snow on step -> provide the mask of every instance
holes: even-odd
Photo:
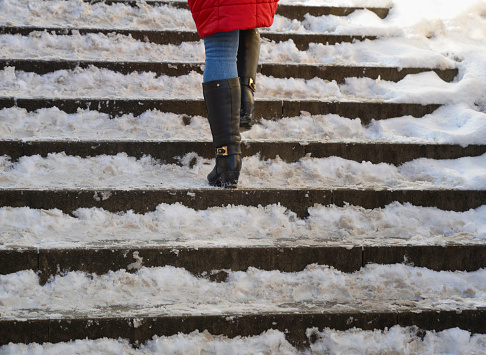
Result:
[[[287,163],[278,158],[261,161],[257,155],[244,158],[239,187],[244,188],[315,188],[348,187],[363,189],[431,189],[486,190],[486,153],[478,157],[467,157],[451,160],[418,159],[404,164],[398,167],[386,164],[359,163],[336,157],[324,158],[306,157],[295,163]],[[112,156],[99,156],[88,158],[82,158],[56,153],[44,158],[37,156],[21,157],[18,162],[12,163],[6,156],[0,157],[0,177],[1,187],[5,189],[37,189],[41,188],[60,189],[73,189],[92,188],[97,189],[190,188],[211,188],[207,185],[206,176],[213,167],[213,160],[204,159],[191,152],[181,159],[181,165],[158,163],[148,156],[140,159],[129,157],[123,153]],[[72,171],[77,171],[74,177]]]
[[[315,337],[310,349],[306,351],[293,347],[285,338],[285,334],[277,330],[269,330],[257,336],[230,338],[197,331],[190,334],[180,334],[166,337],[162,336],[157,336],[136,348],[132,347],[127,340],[118,339],[80,340],[55,344],[48,343],[42,344],[10,344],[0,347],[0,353],[7,355],[14,355],[20,353],[44,353],[49,354],[72,353],[76,352],[86,354],[100,353],[153,354],[189,354],[194,355],[203,353],[252,354],[262,353],[270,355],[284,354],[289,355],[297,355],[331,353],[350,353],[355,352],[390,353],[406,349],[412,353],[419,353],[425,355],[431,355],[439,353],[449,353],[453,348],[456,353],[467,354],[486,352],[486,335],[474,334],[457,328],[445,330],[440,332],[428,331],[418,334],[418,329],[414,327],[405,327],[395,326],[387,330],[361,331],[356,329],[344,331],[336,331],[329,328],[319,332],[309,328],[308,333]]]
[[[38,32],[28,36],[14,35],[0,35],[0,58],[27,59],[108,60],[160,62],[162,57],[164,61],[177,62],[204,62],[204,49],[202,41],[183,43],[179,45],[162,45],[141,41],[119,34],[115,35],[93,34],[81,35],[77,33],[69,36],[63,35],[57,35],[45,32]],[[312,43],[307,51],[299,51],[292,40],[276,43],[262,41],[259,63],[270,63],[274,62],[294,64],[299,63],[306,64],[387,66],[402,67],[416,67],[425,66],[435,68],[453,68],[457,65],[455,61],[438,52],[436,47],[440,47],[443,40],[432,40],[422,41],[415,39],[399,38],[387,39],[385,38],[373,41],[337,44],[332,46],[321,44]]]
[[[415,118],[408,116],[392,118],[372,122],[364,127],[359,119],[352,120],[336,115],[315,115],[303,114],[297,117],[285,118],[277,121],[265,120],[242,135],[243,141],[268,141],[331,142],[368,143],[378,142],[427,144],[458,144],[464,147],[473,144],[483,144],[486,136],[486,114],[462,104],[444,106],[432,113],[421,118]],[[125,115],[111,119],[107,114],[90,111],[68,114],[56,108],[42,109],[35,112],[28,112],[24,109],[14,107],[0,110],[0,136],[5,140],[23,140],[28,141],[65,139],[70,140],[105,140],[124,141],[146,140],[150,141],[171,140],[211,141],[208,119],[199,116],[191,117],[155,111],[147,111],[139,116]]]
[[[79,209],[68,215],[57,209],[50,210],[4,207],[0,208],[0,227],[2,234],[0,249],[21,248],[63,248],[114,247],[118,245],[128,248],[132,247],[177,246],[200,248],[205,247],[240,247],[286,245],[295,246],[344,246],[365,245],[369,246],[392,245],[482,245],[486,239],[486,206],[464,212],[445,211],[431,207],[421,207],[395,202],[383,208],[367,209],[357,206],[325,206],[317,205],[309,209],[309,217],[303,219],[279,205],[253,207],[239,206],[218,207],[199,211],[177,204],[160,204],[153,213],[138,214],[131,212],[112,213],[98,208]]]
[[[202,98],[201,88],[202,76],[194,72],[176,77],[162,75],[157,77],[155,73],[133,73],[125,75],[94,67],[71,70],[61,70],[43,75],[18,71],[13,67],[7,67],[0,71],[0,96],[22,98],[77,98],[106,99],[111,98],[144,99],[150,98],[165,99],[187,99]],[[293,78],[285,79],[258,75],[259,89],[256,94],[256,99],[293,100],[310,100],[323,99],[327,100],[370,101],[402,103],[436,104],[472,102],[478,97],[475,84],[464,80],[456,83],[445,83],[435,72],[425,72],[418,74],[410,75],[397,83],[367,78],[348,78],[345,84],[338,85],[335,81],[329,81],[317,78],[307,80]]]
[[[72,272],[56,277],[43,286],[39,285],[39,277],[32,271],[23,271],[7,275],[0,275],[0,289],[2,319],[31,319],[82,316],[100,318],[113,316],[122,317],[135,317],[147,315],[205,315],[244,314],[264,312],[286,313],[307,310],[337,312],[392,312],[410,309],[456,311],[486,307],[486,270],[482,269],[474,272],[440,272],[400,264],[390,265],[371,264],[354,273],[344,273],[325,266],[311,265],[301,272],[287,273],[276,271],[263,271],[252,268],[245,272],[229,271],[227,281],[219,283],[196,277],[185,270],[173,267],[141,268],[134,274],[122,270],[101,275]]]
[[[44,27],[26,26],[18,27],[0,26],[0,33],[5,34],[14,34],[27,36],[33,33],[44,32],[48,32],[60,35],[68,35],[79,34],[84,35],[96,33],[97,34],[114,35],[119,34],[132,37],[137,40],[150,42],[164,45],[171,44],[177,45],[186,42],[196,42],[201,40],[196,31],[174,30],[145,30],[123,29],[80,28]],[[278,32],[273,32],[265,31],[262,38],[265,40],[280,42],[288,40],[292,40],[300,50],[304,50],[308,48],[311,43],[320,43],[333,44],[376,39],[376,36],[366,36],[344,35],[313,33],[306,34]]]

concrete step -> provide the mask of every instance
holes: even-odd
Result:
[[[408,75],[421,73],[433,70],[443,81],[452,82],[458,73],[458,69],[409,68],[357,66],[321,65],[287,64],[263,63],[258,66],[258,72],[266,76],[272,76],[278,78],[294,78],[311,79],[316,77],[330,81],[334,80],[338,83],[343,83],[346,78],[353,77],[379,79],[397,82]],[[204,63],[181,63],[159,62],[125,62],[115,61],[53,60],[31,59],[0,59],[0,71],[6,67],[13,67],[17,70],[44,74],[60,70],[72,70],[76,68],[87,68],[92,66],[126,74],[134,72],[152,72],[158,75],[178,76],[187,74],[193,71],[203,74]]]
[[[458,211],[465,211],[482,206],[486,200],[486,190],[429,189],[425,190],[411,189],[402,189],[364,190],[345,188],[323,189],[226,189],[208,187],[207,189],[67,189],[0,189],[0,206],[21,207],[28,207],[38,209],[58,209],[66,213],[71,213],[80,208],[89,208],[93,207],[102,208],[107,211],[116,212],[132,210],[136,213],[143,213],[155,210],[158,205],[162,203],[170,204],[179,203],[187,207],[197,210],[203,210],[214,207],[233,205],[253,206],[279,204],[296,213],[299,218],[308,217],[308,208],[318,204],[326,206],[332,204],[341,207],[347,204],[364,207],[368,209],[381,208],[395,201],[402,203],[410,203],[415,206],[436,207],[443,210]]]
[[[157,247],[132,246],[109,243],[104,247],[92,248],[46,249],[32,248],[6,249],[0,250],[0,274],[9,274],[24,270],[32,270],[39,274],[40,284],[45,284],[51,276],[73,271],[81,271],[100,275],[123,269],[133,271],[141,267],[155,267],[172,266],[184,269],[199,277],[206,277],[213,281],[225,281],[227,276],[226,270],[237,271],[245,271],[251,267],[269,271],[276,270],[283,272],[298,272],[304,270],[309,264],[327,265],[343,272],[354,272],[369,264],[399,264],[404,263],[437,271],[474,271],[486,267],[486,245],[471,245],[457,244],[453,241],[445,245],[397,245],[383,240],[383,245],[348,245],[344,246],[328,245],[323,240],[322,245],[300,246],[298,242],[287,245],[240,247],[181,247],[176,244]],[[136,268],[132,267],[139,259],[141,263]]]
[[[314,17],[331,15],[336,16],[347,16],[356,11],[365,9],[374,13],[379,17],[383,19],[388,15],[390,8],[384,7],[350,7],[328,6],[317,6],[291,5],[279,4],[277,11],[277,15],[301,21],[303,20],[305,14],[309,14]],[[167,5],[177,8],[190,10],[187,2],[181,1],[150,1],[150,0],[143,3],[154,6]],[[83,0],[92,4],[99,3],[103,3],[108,5],[117,4],[125,4],[131,6],[137,6],[140,2],[140,0]]]
[[[27,36],[34,32],[46,32],[59,35],[69,35],[78,34],[83,35],[92,33],[105,34],[117,34],[126,36],[130,36],[136,40],[164,45],[171,44],[178,45],[184,42],[193,42],[201,40],[198,34],[194,31],[164,31],[142,30],[136,30],[109,28],[74,28],[46,27],[24,26],[20,27],[14,26],[0,26],[0,34],[18,34]],[[376,36],[321,34],[312,34],[282,33],[262,31],[260,36],[264,39],[277,42],[282,42],[291,39],[299,50],[305,50],[309,47],[309,43],[320,43],[332,45],[338,43],[351,43],[355,41],[367,40],[373,40],[377,38]]]
[[[313,157],[320,158],[335,156],[359,162],[369,161],[375,164],[384,163],[398,165],[419,158],[442,159],[454,159],[469,156],[479,156],[486,153],[486,145],[470,145],[466,147],[450,144],[428,144],[384,143],[307,142],[271,141],[243,141],[242,147],[243,155],[248,156],[259,154],[262,159],[273,159],[278,156],[283,160],[289,162],[295,162],[309,154]],[[9,140],[0,142],[0,152],[11,157],[12,161],[17,161],[20,157],[35,155],[47,156],[47,154],[64,152],[68,155],[84,157],[103,155],[114,155],[121,153],[140,158],[145,154],[169,164],[179,163],[179,157],[191,152],[196,152],[199,156],[209,159],[214,158],[214,150],[212,142],[179,141],[95,141],[61,140],[30,141],[22,140],[16,141]]]
[[[486,308],[454,310],[424,309],[414,306],[414,302],[401,302],[401,306],[397,305],[392,301],[388,304],[373,303],[373,310],[364,310],[362,305],[341,305],[349,309],[345,311],[329,310],[326,304],[309,309],[309,304],[286,305],[293,311],[273,310],[259,313],[243,312],[237,314],[224,313],[215,308],[214,314],[192,315],[188,312],[182,315],[170,314],[170,307],[161,307],[159,312],[154,311],[134,310],[138,314],[123,315],[127,311],[122,307],[98,309],[96,313],[104,316],[75,313],[65,314],[30,311],[30,317],[20,316],[16,319],[0,319],[0,345],[11,343],[48,343],[68,342],[75,339],[121,338],[127,339],[132,343],[143,343],[155,336],[168,336],[180,333],[188,334],[196,330],[206,330],[213,335],[225,335],[229,337],[258,335],[270,329],[276,329],[285,333],[287,339],[292,345],[302,349],[308,348],[312,341],[312,334],[309,339],[305,333],[309,328],[343,330],[358,328],[363,330],[386,329],[395,325],[406,326],[415,326],[419,329],[440,331],[456,327],[475,333],[486,333]]]
[[[430,104],[426,105],[409,103],[398,103],[361,101],[340,101],[296,100],[257,100],[255,104],[255,117],[276,120],[285,117],[292,117],[299,116],[302,110],[311,114],[334,114],[351,119],[360,118],[362,124],[367,125],[373,120],[379,120],[410,115],[414,117],[422,117],[433,112],[441,106],[440,104]],[[108,98],[104,99],[91,99],[87,98],[73,99],[41,98],[28,98],[0,97],[0,108],[18,107],[33,111],[43,108],[56,107],[67,113],[77,113],[78,109],[93,110],[108,114],[112,117],[130,113],[136,116],[148,110],[155,110],[193,116],[207,116],[205,104],[202,99],[191,100],[187,99],[178,100],[136,99],[123,98],[115,99]]]

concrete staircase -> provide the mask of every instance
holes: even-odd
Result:
[[[414,325],[423,330],[442,330],[456,327],[476,333],[486,333],[486,309],[475,307],[453,310],[422,308],[414,303],[391,299],[376,301],[372,310],[359,303],[350,303],[340,308],[333,304],[299,304],[270,306],[265,309],[237,311],[215,309],[198,313],[171,311],[170,306],[158,311],[134,310],[130,306],[102,307],[92,312],[60,312],[43,309],[30,309],[0,318],[0,344],[61,342],[73,339],[120,338],[143,342],[153,337],[202,330],[231,337],[257,335],[269,329],[279,329],[295,347],[306,348],[311,340],[305,330],[313,327],[343,330],[355,327],[367,330]],[[122,269],[128,270],[139,259],[144,267],[172,266],[185,269],[198,277],[224,283],[231,271],[245,271],[250,268],[298,273],[311,264],[327,265],[346,273],[352,273],[369,264],[391,264],[407,262],[412,265],[439,271],[473,271],[486,267],[486,245],[449,242],[445,245],[421,245],[383,241],[379,244],[341,244],[330,236],[322,241],[276,240],[270,245],[194,247],[171,241],[144,244],[142,235],[139,243],[115,241],[76,248],[6,246],[0,250],[0,273],[4,275],[30,269],[38,273],[41,286],[70,271],[82,271],[99,275]],[[0,182],[0,206],[46,210],[57,209],[68,215],[81,208],[101,208],[106,211],[143,213],[154,211],[159,204],[180,204],[196,210],[229,205],[258,206],[281,204],[301,218],[309,217],[309,208],[316,205],[359,206],[368,209],[382,208],[394,202],[451,211],[466,211],[485,205],[486,191],[449,188],[365,188],[342,186],[247,188],[228,190],[208,188],[103,188],[87,186],[66,189],[2,187]],[[280,159],[291,164],[310,155],[315,158],[338,157],[352,161],[399,165],[419,158],[444,159],[479,156],[486,153],[486,144],[474,145],[391,143],[376,142],[360,143],[315,141],[305,142],[287,140],[281,136],[282,141],[244,141],[243,156],[260,155],[261,159]],[[23,157],[65,152],[68,156],[90,157],[123,153],[138,158],[148,155],[166,164],[179,164],[181,156],[194,151],[203,158],[212,159],[213,151],[211,141],[117,140],[83,140],[52,137],[48,140],[4,139],[0,138],[0,155],[8,155],[13,164]],[[56,107],[67,113],[76,113],[80,109],[109,114],[113,118],[130,112],[137,117],[149,109],[180,114],[184,124],[189,125],[193,116],[206,116],[204,102],[200,99],[145,99],[126,97],[93,98],[85,97],[50,98],[34,95],[30,97],[0,97],[0,108],[19,107],[31,112],[44,108]],[[359,118],[362,124],[408,115],[420,118],[439,109],[440,104],[391,103],[369,101],[331,101],[323,100],[257,100],[256,114],[259,119],[276,120],[300,115],[301,111],[322,115],[335,114],[351,119]],[[353,77],[398,81],[411,74],[433,71],[444,81],[454,81],[458,69],[329,66],[321,65],[260,63],[260,75],[281,78],[323,79],[343,83],[346,78]],[[202,63],[147,62],[38,58],[2,58],[0,68],[13,67],[17,70],[44,75],[60,70],[95,67],[119,73],[152,72],[158,75],[179,76],[193,72],[202,73]],[[113,28],[69,28],[1,25],[0,35],[17,34],[28,36],[39,31],[66,36],[96,33],[117,34],[152,43],[177,45],[184,42],[200,41],[195,31],[164,31],[120,29],[113,22]],[[274,33],[262,32],[264,40],[279,42],[292,39],[299,50],[305,50],[312,43],[335,43],[372,40],[376,37]],[[289,6],[281,5],[277,14],[302,21],[304,14],[346,16],[359,8]],[[368,8],[381,18],[386,18],[389,8]],[[137,1],[106,1],[102,2],[107,7],[120,3],[137,6]],[[146,2],[154,6],[166,6],[166,1]],[[174,2],[170,6],[185,9],[187,4]]]

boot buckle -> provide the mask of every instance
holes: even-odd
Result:
[[[256,86],[254,81],[253,78],[249,78],[249,87],[254,91],[256,90]]]
[[[228,156],[228,150],[227,146],[223,146],[223,147],[216,148],[216,155],[219,156]]]

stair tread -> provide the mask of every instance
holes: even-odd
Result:
[[[370,300],[366,302],[352,303],[344,303],[340,302],[331,307],[326,307],[326,303],[322,304],[302,303],[287,304],[270,306],[265,303],[246,303],[227,305],[222,304],[210,305],[204,305],[191,303],[173,304],[160,304],[153,307],[137,307],[131,304],[108,307],[97,307],[91,311],[79,312],[69,310],[65,311],[30,308],[24,309],[8,314],[3,314],[0,323],[9,323],[14,320],[20,322],[38,320],[48,322],[54,322],[58,320],[80,320],[84,321],[105,319],[116,321],[136,318],[142,321],[156,318],[161,320],[180,317],[186,318],[207,317],[236,318],[248,316],[255,316],[263,318],[269,316],[285,316],[299,318],[299,316],[316,315],[322,316],[327,315],[336,315],[340,317],[349,317],[362,315],[385,314],[412,314],[428,313],[477,311],[480,315],[486,313],[486,302],[480,301],[476,303],[466,299],[463,306],[460,300],[456,300],[453,306],[444,305],[445,307],[425,305],[421,307],[420,302],[410,301],[391,300],[387,302],[381,302],[377,300]]]

